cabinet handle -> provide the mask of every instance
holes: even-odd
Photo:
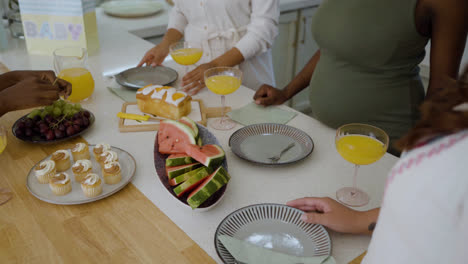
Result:
[[[306,24],[306,17],[303,17],[303,34],[301,42],[301,44],[305,44],[306,32],[307,25]]]

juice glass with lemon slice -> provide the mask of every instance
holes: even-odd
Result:
[[[54,64],[58,77],[72,83],[72,94],[66,99],[72,102],[78,102],[87,100],[94,92],[94,80],[88,68],[87,63],[88,56],[85,48],[73,47],[61,48],[54,51]]]
[[[234,92],[240,87],[242,80],[243,73],[238,69],[230,67],[216,67],[208,70],[204,72],[204,78],[205,84],[209,90],[216,94],[221,95],[221,100],[223,111],[222,119],[218,119],[211,123],[211,127],[218,130],[230,130],[237,124],[229,118],[225,118],[225,95],[230,94]]]
[[[389,136],[381,129],[370,125],[354,123],[341,126],[337,131],[335,141],[337,151],[344,159],[354,164],[355,166],[353,182],[353,187],[345,187],[338,190],[336,194],[338,200],[343,203],[349,206],[365,206],[369,201],[369,195],[356,187],[357,172],[360,165],[367,165],[378,161],[386,152],[389,142]]]
[[[173,43],[170,47],[170,54],[174,61],[179,64],[183,66],[183,71],[181,76],[183,77],[187,72],[190,65],[193,65],[198,62],[201,58],[203,54],[203,50],[201,46],[196,44],[186,42],[179,42]]]

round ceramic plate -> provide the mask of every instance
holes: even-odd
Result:
[[[165,187],[171,195],[190,208],[186,200],[190,192],[180,197],[177,197],[173,190],[174,186],[170,186],[165,168],[166,159],[170,155],[159,153],[158,134],[156,134],[154,149],[154,162],[157,173],[161,182]],[[197,210],[209,209],[215,206],[221,199],[223,197],[228,184],[227,184],[221,188],[196,209]],[[215,144],[220,145],[220,144],[216,137],[205,127],[201,125],[197,124],[199,131],[199,135],[202,139],[203,145],[210,144]],[[228,167],[226,158],[221,165],[228,171]]]
[[[12,134],[17,138],[23,141],[31,143],[48,144],[58,143],[61,142],[78,137],[88,131],[90,127],[94,124],[95,120],[95,118],[93,114],[89,111],[85,109],[82,110],[90,112],[90,116],[89,121],[90,121],[89,126],[78,133],[71,136],[68,136],[58,139],[51,140],[47,141],[46,139],[36,135],[30,138],[17,136],[16,132],[15,132],[19,122],[22,120],[26,119],[28,114],[20,118],[16,121],[12,127]]]
[[[279,165],[292,163],[303,159],[312,153],[314,146],[312,139],[304,132],[296,128],[286,125],[269,123],[251,125],[241,128],[232,134],[229,140],[229,145],[234,153],[241,158],[253,162],[268,165]],[[274,162],[268,158],[279,154],[283,150],[292,143],[295,145],[283,154],[278,162]]]
[[[95,145],[89,145],[93,167],[93,173],[97,174],[101,177],[103,190],[99,196],[92,198],[86,197],[81,189],[81,184],[75,181],[71,168],[65,172],[70,176],[72,184],[72,191],[64,196],[55,196],[50,189],[48,184],[40,184],[37,180],[34,174],[34,168],[39,165],[42,161],[50,159],[51,155],[42,160],[32,167],[28,175],[26,184],[28,189],[36,198],[49,203],[65,205],[81,204],[93,202],[107,197],[117,192],[127,185],[133,178],[136,168],[136,162],[132,155],[121,149],[116,147],[112,147],[112,150],[118,154],[119,162],[121,165],[121,172],[122,178],[119,183],[112,185],[105,184],[102,178],[101,166],[95,161],[92,151]],[[70,152],[70,157],[72,164],[74,163]]]
[[[164,6],[161,3],[153,1],[144,1],[142,0],[138,1],[130,0],[132,1],[124,0],[117,1],[113,1],[107,2],[101,5],[105,13],[112,16],[133,18],[134,17],[140,17],[152,15],[162,10]]]
[[[285,254],[306,257],[330,255],[331,249],[331,242],[328,234],[324,227],[320,225],[303,222],[300,218],[303,213],[302,211],[285,205],[277,204],[258,204],[242,208],[235,211],[222,220],[216,231],[214,241],[216,250],[218,255],[224,263],[231,264],[237,263],[233,257],[218,238],[221,235],[226,235],[262,247]]]
[[[148,67],[137,67],[128,69],[114,76],[116,80],[120,85],[130,88],[134,89],[138,89],[150,84],[159,85],[167,85],[177,80],[178,76],[177,72],[170,68],[162,66],[151,67],[147,66]]]

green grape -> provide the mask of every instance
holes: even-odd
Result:
[[[82,107],[81,106],[79,103],[75,103],[77,104],[74,104],[73,108],[78,111],[80,111]]]
[[[44,109],[43,111],[41,111],[40,115],[42,120],[43,118],[44,120],[45,116],[49,113],[48,112],[47,113]]]
[[[32,119],[37,116],[41,114],[41,110],[37,109],[33,110],[30,114],[29,113],[27,117],[31,119]]]
[[[71,110],[71,114],[72,116],[79,112],[79,111],[76,110],[76,109],[72,109],[74,110]]]
[[[69,104],[65,104],[63,107],[64,110],[69,109],[69,110],[73,109],[73,105]]]
[[[72,111],[74,110],[67,108],[69,109],[65,108],[63,111],[63,113],[66,117],[70,117],[74,115],[73,114]]]
[[[53,116],[57,117],[61,115],[62,114],[62,110],[58,107],[55,107],[53,110],[52,115],[53,113]]]
[[[54,106],[52,105],[48,105],[50,106],[46,106],[44,109],[44,111],[45,111],[50,114],[51,113],[53,112]]]

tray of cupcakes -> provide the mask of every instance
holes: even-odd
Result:
[[[136,168],[136,162],[132,155],[124,150],[105,143],[94,145],[89,145],[85,143],[78,143],[71,149],[64,149],[58,150],[34,165],[31,169],[28,175],[26,184],[28,189],[36,198],[49,203],[67,205],[88,203],[105,198],[117,192],[127,185],[133,178]]]

